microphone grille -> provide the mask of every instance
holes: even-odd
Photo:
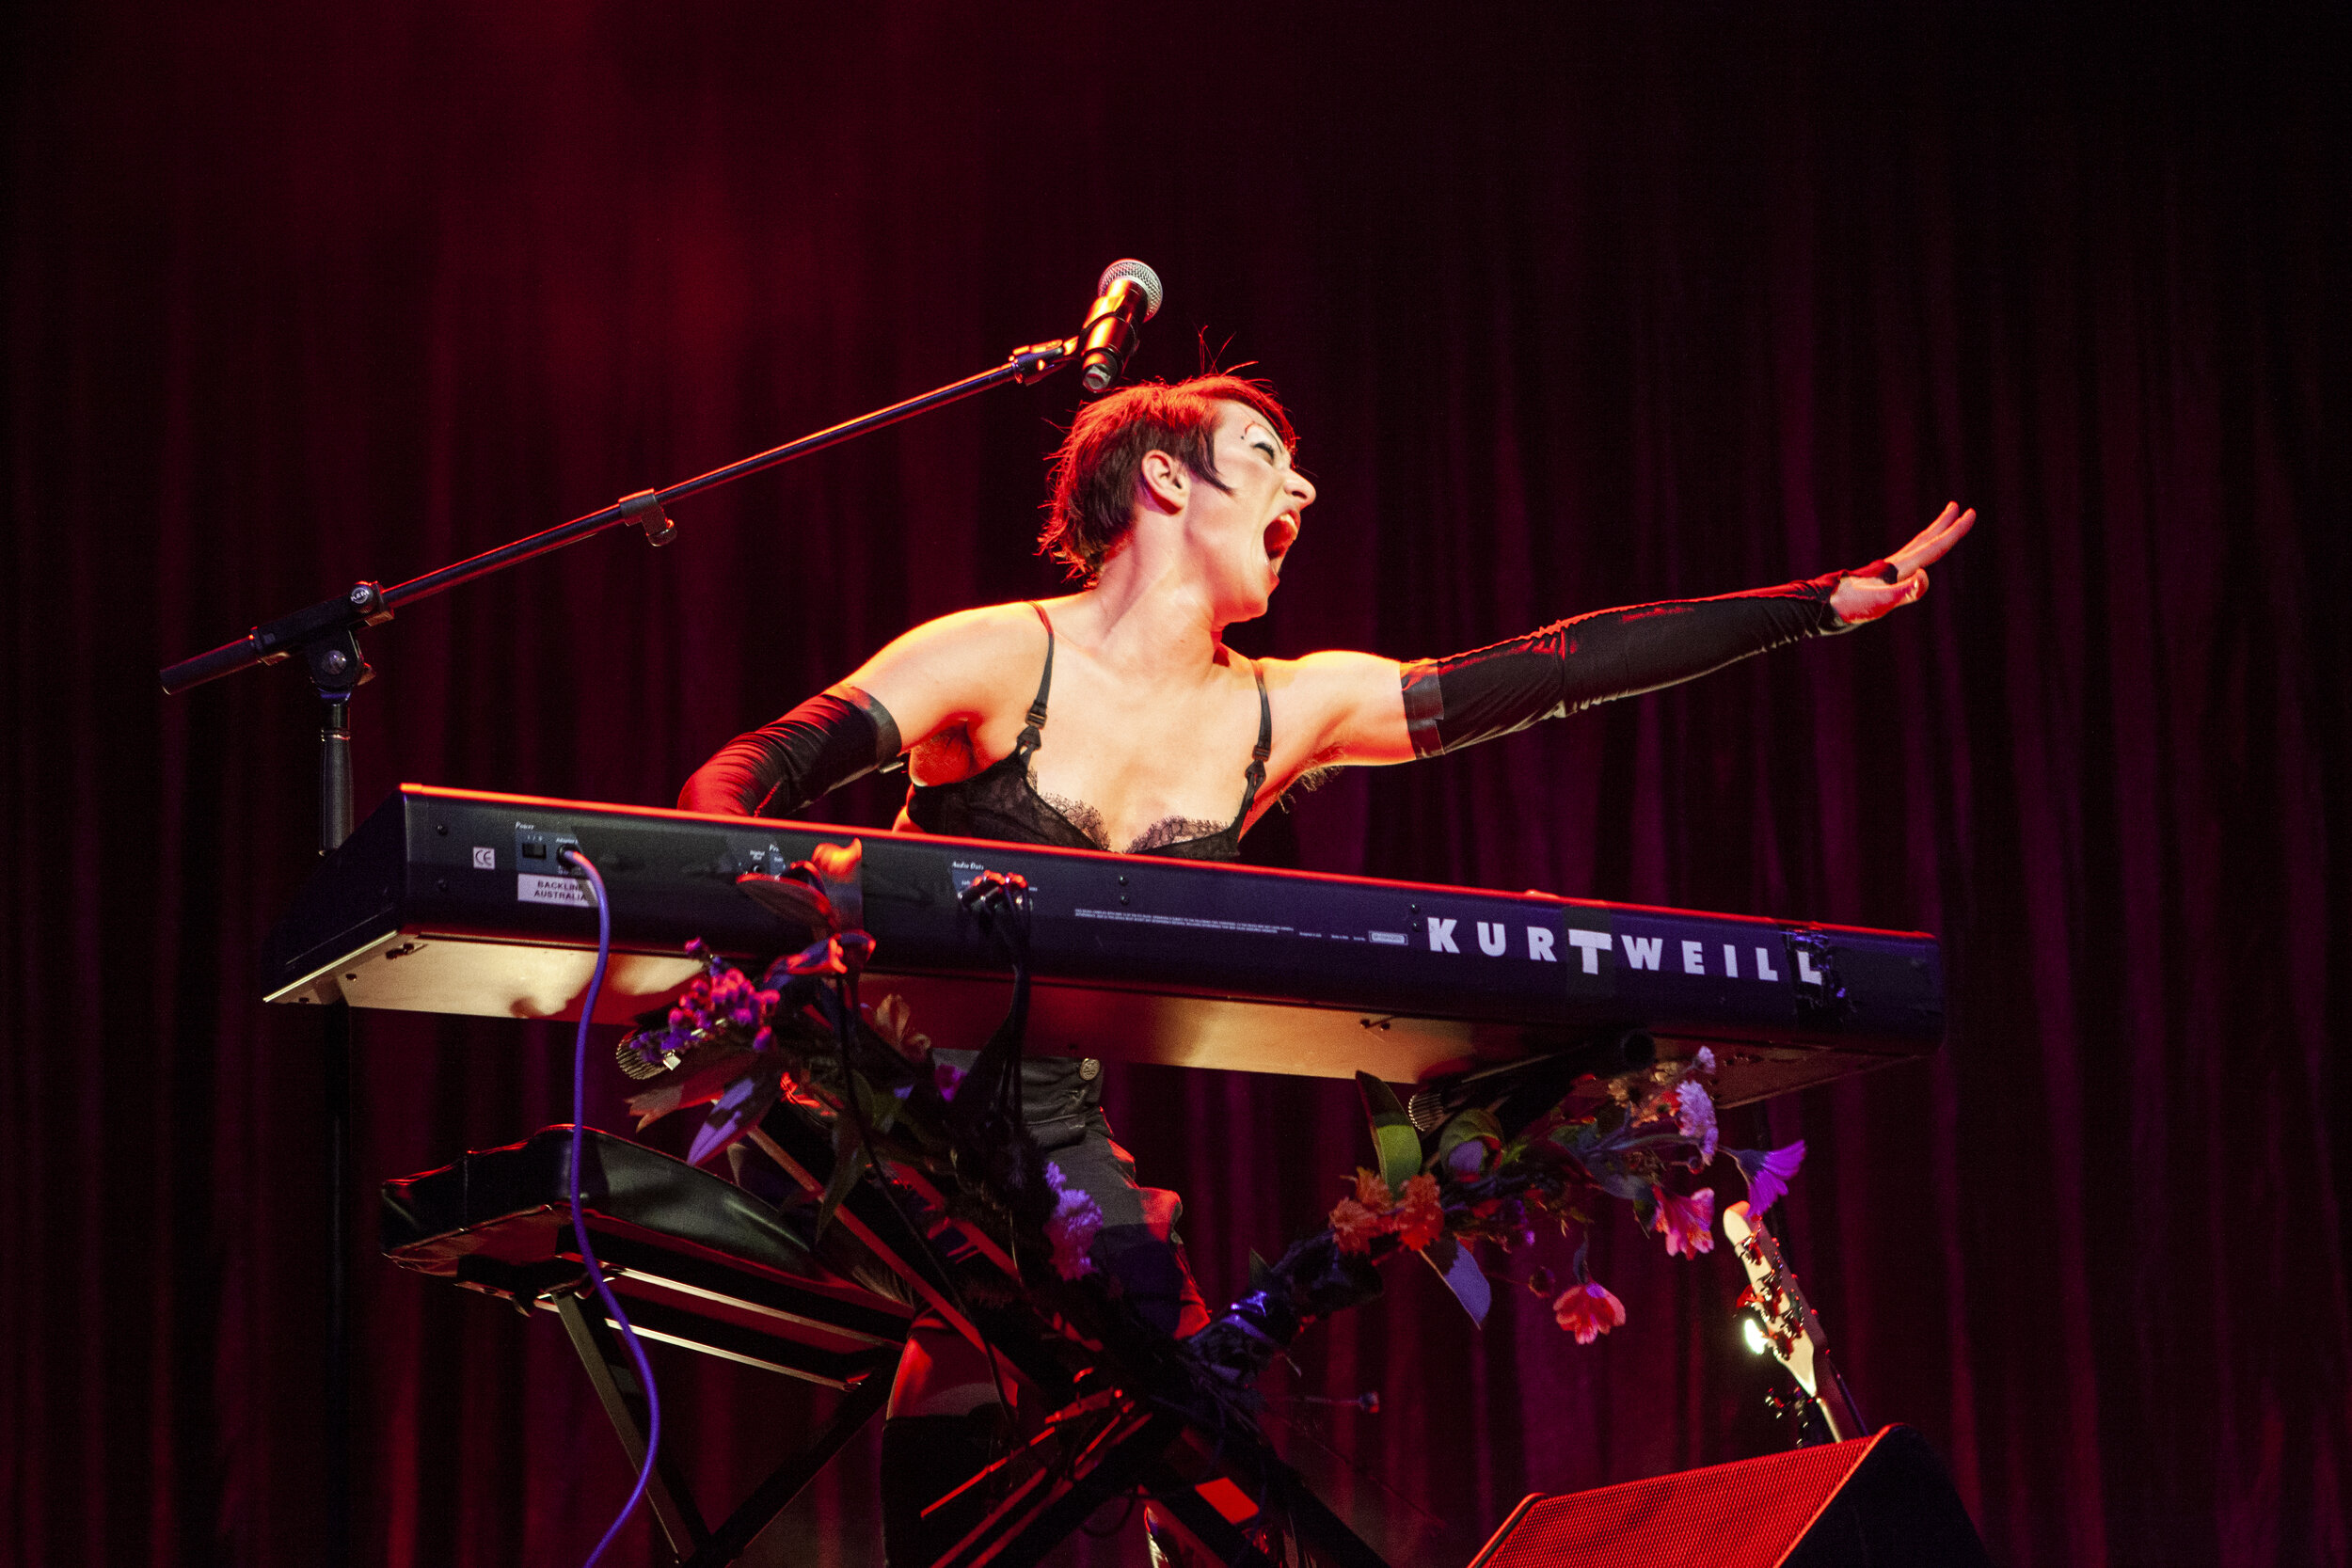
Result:
[[[1163,301],[1164,292],[1161,280],[1152,267],[1139,260],[1122,259],[1113,261],[1101,275],[1097,287],[1098,296],[1121,278],[1133,279],[1143,289],[1146,304],[1145,320],[1149,320],[1157,314]]]

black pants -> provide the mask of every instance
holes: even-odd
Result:
[[[1206,1310],[1185,1262],[1176,1227],[1182,1204],[1174,1193],[1139,1187],[1132,1161],[1116,1142],[1102,1106],[1100,1064],[1065,1057],[1030,1058],[1023,1061],[1023,1116],[1048,1161],[1059,1168],[1064,1184],[1085,1192],[1101,1209],[1104,1225],[1090,1251],[1097,1268],[1119,1282],[1127,1299],[1155,1326],[1169,1334],[1191,1334],[1207,1324]],[[939,1052],[939,1057],[967,1069],[973,1053]]]
[[[1024,1061],[1024,1117],[1066,1185],[1085,1192],[1101,1209],[1104,1224],[1089,1253],[1097,1268],[1119,1283],[1125,1297],[1147,1320],[1168,1334],[1196,1332],[1208,1319],[1174,1228],[1182,1205],[1173,1193],[1149,1193],[1138,1186],[1133,1163],[1116,1143],[1101,1105],[1099,1069],[1066,1058]],[[990,1487],[977,1486],[925,1519],[924,1511],[979,1473],[1004,1451],[1009,1424],[1004,1410],[992,1403],[963,1416],[898,1418],[883,1424],[881,1483],[886,1562],[893,1568],[926,1568],[969,1532],[998,1500]]]
[[[1132,1162],[1115,1141],[1101,1104],[1100,1070],[1069,1057],[1024,1061],[1024,1117],[1065,1184],[1087,1193],[1102,1211],[1104,1225],[1089,1252],[1097,1268],[1119,1283],[1124,1296],[1148,1321],[1170,1335],[1197,1332],[1209,1319],[1174,1229],[1182,1206],[1175,1194],[1140,1189]],[[995,1461],[1009,1425],[1006,1411],[993,1402],[966,1415],[899,1418],[884,1421],[881,1460],[881,1485],[886,1561],[894,1568],[927,1568],[980,1521],[996,1500],[987,1487],[976,1487],[925,1519],[924,1512]],[[781,1203],[797,1200],[799,1192],[751,1146],[739,1144],[729,1149],[738,1184]],[[939,1055],[965,1068],[971,1053],[941,1052]]]

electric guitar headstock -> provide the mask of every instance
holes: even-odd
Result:
[[[1723,1227],[1748,1275],[1749,1285],[1736,1306],[1752,1310],[1764,1344],[1820,1406],[1835,1439],[1842,1441],[1866,1434],[1867,1427],[1826,1352],[1826,1337],[1817,1315],[1800,1290],[1795,1273],[1786,1262],[1771,1231],[1744,1200],[1729,1204],[1723,1212]]]

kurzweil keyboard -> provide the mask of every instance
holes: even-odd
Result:
[[[942,1046],[977,1047],[1001,1020],[1010,993],[1008,958],[959,895],[983,872],[1018,874],[1031,889],[1029,1052],[1313,1076],[1374,1073],[1395,1083],[1575,1046],[1609,1030],[1648,1029],[1668,1056],[1710,1045],[1724,1064],[1720,1099],[1736,1104],[1935,1050],[1944,1029],[1940,953],[1931,936],[1184,861],[404,785],[323,862],[265,947],[268,1000],[534,1019],[577,1018],[593,965],[597,922],[588,883],[567,870],[561,852],[576,844],[602,872],[611,896],[614,953],[596,1017],[616,1023],[663,1003],[695,973],[682,947],[692,938],[740,960],[768,959],[791,942],[784,924],[735,884],[744,873],[779,874],[821,844],[861,840],[865,926],[877,942],[864,996],[906,995],[915,1027]]]

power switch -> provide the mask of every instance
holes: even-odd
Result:
[[[544,877],[552,876],[575,877],[580,874],[563,860],[564,849],[577,847],[577,837],[573,830],[517,821],[516,825],[516,864],[527,876]]]

